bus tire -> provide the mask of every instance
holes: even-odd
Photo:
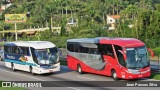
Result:
[[[83,74],[83,72],[81,67],[78,63],[77,67],[77,71],[79,74]]]
[[[16,71],[15,67],[13,63],[11,63],[11,67],[13,71]]]
[[[33,69],[31,65],[29,68],[30,73],[33,75],[35,75],[35,72],[34,74]]]
[[[117,74],[115,70],[113,70],[111,71],[113,79],[117,81],[118,79],[118,78]]]

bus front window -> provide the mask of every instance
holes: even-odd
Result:
[[[126,48],[126,51],[127,55],[126,53],[127,57],[126,64],[128,69],[139,69],[144,68],[149,66],[149,62],[148,58],[149,60],[148,56],[147,51],[145,46],[141,46],[143,47],[130,48]]]
[[[58,61],[58,52],[56,48],[49,48],[47,49],[37,49],[34,51],[38,60],[38,63],[42,65],[45,64],[53,64],[58,63],[59,59]]]

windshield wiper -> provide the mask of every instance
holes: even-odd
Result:
[[[138,57],[138,60],[137,58],[135,65],[134,66],[135,68],[138,62],[139,67],[136,67],[140,69],[140,68],[144,68],[148,66],[149,65],[145,65],[142,59],[142,57]],[[142,64],[144,65],[141,65]]]
[[[136,69],[140,69],[140,64],[139,61],[140,61],[138,57],[137,57],[135,61],[136,61],[134,65],[135,70]],[[138,62],[138,65],[139,67],[136,67],[136,66]]]

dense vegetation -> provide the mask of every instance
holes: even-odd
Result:
[[[25,23],[21,23],[18,25],[18,29],[21,29],[33,27],[44,27],[48,25],[49,25],[50,29],[50,30],[38,34],[37,33],[35,37],[28,37],[24,35],[24,36],[19,39],[22,40],[49,40],[55,43],[60,47],[65,47],[65,43],[68,38],[91,37],[98,37],[102,36],[111,37],[127,37],[136,38],[141,40],[145,42],[148,47],[152,48],[156,51],[156,55],[160,49],[160,40],[159,42],[160,34],[160,0],[13,0],[15,1],[12,6],[11,6],[4,11],[2,15],[0,15],[0,30],[3,30],[14,29],[13,25],[11,24],[6,24],[2,21],[4,21],[4,15],[10,13],[26,13],[27,15],[27,22]],[[109,31],[108,28],[106,21],[107,15],[120,15],[121,19],[117,22],[116,27],[116,29],[112,31]],[[51,33],[51,26],[61,26],[61,33],[58,35],[53,34],[55,33]],[[74,18],[78,21],[78,25],[74,26],[70,26],[66,25],[68,19],[71,19],[69,18]],[[134,28],[130,28],[127,26],[132,24]],[[13,40],[13,37],[11,37],[7,40]]]

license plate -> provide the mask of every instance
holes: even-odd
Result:
[[[53,70],[49,70],[49,72],[53,72]]]
[[[140,75],[137,77],[142,77],[144,75]]]

